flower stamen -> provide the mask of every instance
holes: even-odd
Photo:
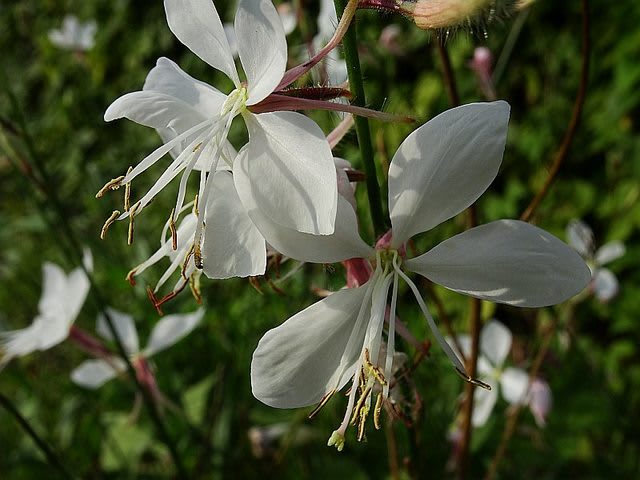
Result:
[[[104,240],[108,231],[109,227],[114,223],[121,212],[118,210],[114,210],[110,216],[105,222],[102,227],[100,235],[100,239]]]

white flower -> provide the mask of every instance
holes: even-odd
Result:
[[[370,407],[372,387],[377,383],[382,386],[381,399],[387,398],[393,356],[398,281],[401,276],[411,289],[435,337],[458,371],[465,372],[464,367],[439,332],[417,288],[403,270],[415,272],[449,289],[482,299],[524,307],[538,307],[558,303],[576,294],[589,282],[589,270],[577,253],[555,237],[532,225],[514,220],[500,220],[468,230],[445,241],[419,257],[405,259],[404,245],[412,236],[429,230],[466,209],[480,196],[497,175],[505,145],[509,112],[508,103],[500,102],[465,105],[443,113],[409,135],[396,152],[389,170],[389,207],[392,226],[392,240],[387,234],[374,250],[359,238],[355,213],[345,200],[339,198],[335,233],[325,237],[309,235],[278,227],[264,219],[258,208],[248,208],[249,214],[272,247],[292,258],[310,262],[331,263],[353,258],[375,259],[375,269],[369,281],[361,287],[339,291],[303,310],[263,336],[253,356],[251,375],[253,394],[265,404],[279,408],[303,407],[321,401],[353,380],[344,422],[330,439],[330,444],[342,449],[346,429],[351,417],[361,432]],[[378,359],[388,295],[391,290],[386,362]]]
[[[157,322],[152,331],[146,348],[140,351],[137,332],[134,322],[131,316],[108,307],[107,312],[110,317],[128,355],[140,380],[149,379],[150,372],[146,360],[157,353],[170,347],[186,336],[198,325],[204,314],[204,308],[188,314],[167,315]],[[115,356],[103,359],[87,360],[72,371],[71,378],[73,382],[86,388],[96,389],[126,370],[125,362],[120,358]],[[104,316],[100,315],[97,322],[97,331],[104,339],[113,341],[113,337]]]
[[[95,34],[97,30],[97,25],[95,21],[80,22],[76,16],[72,15],[66,15],[63,21],[62,29],[52,29],[48,35],[50,42],[61,48],[70,50],[85,51],[89,50],[94,46],[95,40]]]
[[[336,176],[329,144],[317,124],[304,115],[289,110],[257,114],[251,113],[250,108],[263,101],[276,90],[282,80],[287,60],[287,48],[282,24],[275,8],[269,0],[240,0],[234,23],[239,55],[247,82],[240,81],[229,44],[217,11],[210,0],[164,0],[169,27],[178,39],[209,65],[225,73],[235,85],[235,89],[227,95],[189,76],[170,60],[161,57],[146,79],[143,91],[126,94],[115,101],[104,114],[107,121],[123,117],[157,129],[166,143],[144,159],[123,177],[108,183],[100,193],[129,183],[168,153],[173,152],[175,159],[146,194],[130,206],[127,198],[125,211],[116,219],[133,218],[175,177],[182,174],[174,213],[180,212],[184,203],[188,178],[192,170],[201,169],[198,197],[199,218],[196,226],[195,259],[199,266],[205,218],[209,220],[210,198],[216,189],[216,173],[223,160],[233,171],[233,181],[241,202],[257,203],[270,221],[305,233],[328,234],[333,233],[337,198]],[[237,115],[242,117],[249,133],[249,141],[236,156],[226,140],[233,120]],[[251,276],[264,272],[256,265]]]
[[[569,244],[584,258],[592,273],[592,289],[596,297],[602,302],[607,302],[617,295],[619,289],[619,285],[616,276],[608,269],[602,266],[623,256],[625,252],[625,247],[621,242],[617,241],[609,242],[596,250],[593,232],[587,224],[580,220],[574,219],[567,226],[566,233]]]
[[[14,357],[24,356],[35,351],[46,350],[62,342],[68,337],[70,328],[78,315],[89,291],[90,283],[83,269],[77,267],[67,276],[61,267],[46,261],[43,265],[43,293],[38,305],[39,313],[28,328],[17,330],[0,332],[0,369]]]
[[[503,398],[512,405],[525,403],[527,399],[528,375],[523,369],[510,367],[503,368],[505,360],[511,349],[512,341],[512,334],[506,326],[495,320],[491,320],[482,328],[479,341],[479,353],[477,365],[478,376],[481,381],[491,386],[491,390],[483,389],[476,389],[474,396],[474,406],[472,418],[473,427],[479,427],[485,424],[493,409],[498,397],[498,391],[502,392]],[[456,338],[467,359],[471,354],[471,337],[467,335],[461,335]],[[449,342],[451,347],[455,349],[453,343]]]

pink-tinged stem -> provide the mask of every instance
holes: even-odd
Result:
[[[69,340],[71,341],[82,350],[92,356],[98,358],[109,358],[113,356],[113,353],[98,339],[87,332],[76,326],[72,325],[69,332]]]
[[[349,1],[340,20],[333,36],[325,46],[310,59],[302,64],[292,68],[284,73],[282,81],[278,86],[275,91],[283,89],[298,79],[321,61],[326,55],[338,45],[344,36],[353,18],[358,7],[358,0],[349,0]]]
[[[264,100],[250,107],[251,113],[264,113],[276,111],[322,110],[335,111],[350,113],[361,117],[374,118],[382,121],[393,122],[411,123],[415,120],[408,116],[392,114],[354,105],[338,103],[329,101],[294,97],[278,94],[271,94]]]

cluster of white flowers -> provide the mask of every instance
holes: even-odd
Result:
[[[482,195],[498,174],[506,142],[510,108],[506,101],[468,104],[444,112],[413,131],[398,148],[388,169],[388,201],[391,229],[371,247],[360,238],[355,201],[344,170],[345,160],[335,159],[324,131],[310,118],[296,111],[311,105],[283,90],[306,71],[304,66],[288,70],[286,32],[283,17],[269,0],[240,0],[232,27],[224,26],[211,0],[164,0],[168,25],[176,37],[203,61],[227,76],[234,86],[227,94],[186,74],[175,62],[161,57],[147,77],[142,89],[116,99],[104,114],[107,122],[123,117],[156,130],[164,143],[123,175],[108,182],[98,195],[124,187],[124,209],[113,211],[102,232],[117,220],[129,220],[129,241],[133,241],[133,221],[174,178],[180,177],[175,207],[168,214],[159,250],[128,274],[129,281],[166,256],[172,262],[150,295],[157,307],[189,285],[198,297],[201,272],[213,279],[264,275],[267,265],[267,245],[287,257],[304,262],[325,264],[358,260],[366,277],[355,287],[339,290],[296,314],[263,336],[252,357],[251,386],[256,399],[276,408],[292,408],[326,403],[332,394],[351,383],[345,417],[328,442],[342,450],[348,425],[356,425],[361,440],[370,411],[377,428],[382,405],[390,398],[394,371],[396,313],[403,283],[411,291],[433,335],[460,375],[469,381],[494,388],[477,393],[473,425],[483,425],[498,397],[498,385],[509,403],[525,402],[530,381],[523,370],[501,367],[511,346],[511,334],[499,322],[488,323],[482,332],[478,380],[471,378],[454,348],[443,338],[411,273],[415,273],[450,290],[484,300],[522,307],[541,307],[559,303],[579,293],[592,279],[589,269],[577,251],[538,227],[516,220],[503,219],[466,230],[417,256],[408,255],[406,245],[414,236],[429,231],[467,209]],[[83,272],[74,271],[67,279],[57,266],[46,264],[45,291],[37,320],[25,331],[3,333],[4,362],[14,356],[49,347],[65,338],[89,288]],[[167,317],[156,325],[146,349],[140,351],[133,319],[124,313],[107,311],[142,381],[149,372],[145,359],[183,337],[198,325],[205,311]],[[90,342],[98,358],[86,362],[72,372],[73,381],[95,389],[125,369],[125,362],[82,337],[86,348]],[[169,155],[173,158],[149,190],[137,200],[132,200],[132,181]],[[318,50],[337,20],[331,2],[322,2],[320,31],[313,43]],[[233,120],[240,116],[250,137],[245,145],[232,145],[228,139]],[[336,56],[327,64],[329,81],[343,83],[346,79],[343,62]],[[593,259],[593,250],[573,226],[569,235],[582,255]],[[180,277],[169,295],[157,300],[157,290],[179,269]],[[187,199],[188,183],[194,170],[199,172],[196,198]],[[607,272],[598,266],[613,255],[602,253],[593,260],[601,278]],[[102,316],[96,330],[107,340],[113,339]],[[310,98],[318,108],[350,110]],[[468,356],[469,339],[463,336],[457,342]],[[234,59],[237,54],[246,78],[242,80]],[[468,16],[485,2],[470,2]],[[430,11],[422,14],[437,23],[443,20]]]

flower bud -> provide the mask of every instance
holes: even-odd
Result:
[[[483,8],[491,4],[493,0],[418,0],[415,2],[403,2],[402,9],[412,17],[416,25],[422,29],[435,29],[446,28],[458,25],[467,19],[476,15],[481,12]]]

